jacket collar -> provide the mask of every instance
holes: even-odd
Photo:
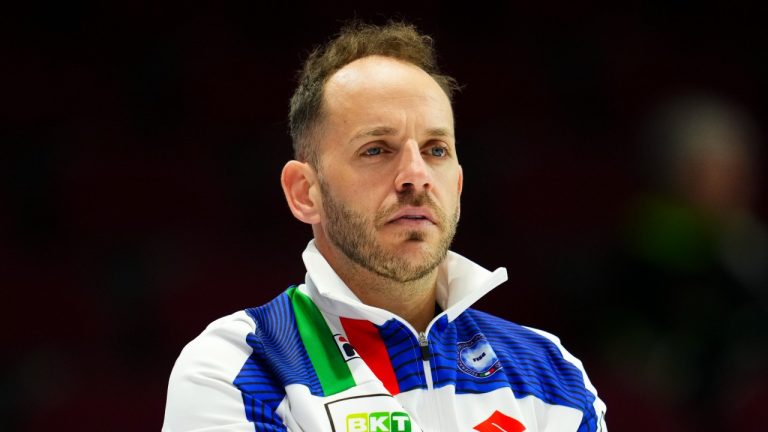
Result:
[[[442,316],[446,316],[449,322],[458,317],[461,313],[494,288],[507,280],[507,270],[502,267],[492,272],[456,253],[449,251],[445,259],[438,268],[436,299],[443,312],[434,319],[428,328]],[[389,311],[363,304],[338,276],[311,240],[302,255],[307,271],[305,287],[308,293],[319,308],[325,312],[354,319],[367,319],[378,326],[393,318],[404,321]]]

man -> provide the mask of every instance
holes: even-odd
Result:
[[[451,100],[455,82],[437,71],[430,39],[404,23],[378,27],[352,23],[332,41],[309,56],[291,102],[290,123],[296,158],[283,168],[282,185],[293,216],[312,226],[314,237],[302,255],[308,272],[305,283],[289,289],[270,303],[217,320],[182,351],[170,379],[164,431],[473,431],[604,431],[604,407],[578,361],[564,350],[555,337],[467,308],[506,278],[505,268],[491,272],[448,250],[459,218],[463,174],[457,158]]]

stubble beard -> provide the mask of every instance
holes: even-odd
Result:
[[[319,182],[323,200],[323,207],[327,220],[326,232],[329,239],[352,262],[382,277],[401,283],[412,282],[423,278],[432,272],[445,258],[454,237],[458,221],[458,205],[449,219],[446,215],[425,192],[418,195],[409,190],[398,196],[398,203],[377,212],[372,221],[368,219],[334,198],[326,183],[321,178]],[[414,262],[392,251],[384,249],[376,238],[376,229],[387,223],[388,218],[396,211],[406,205],[429,207],[436,217],[437,226],[440,230],[440,238],[435,247],[424,258]],[[422,242],[425,238],[425,233],[417,230],[403,232],[403,241]]]

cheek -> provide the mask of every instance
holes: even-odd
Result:
[[[339,188],[339,192],[344,195],[345,199],[362,202],[375,201],[382,198],[392,189],[390,181],[390,177],[387,173],[371,169],[358,172],[341,173],[334,179]]]
[[[380,209],[380,205],[385,201],[387,193],[381,182],[365,181],[359,178],[349,178],[345,179],[339,178],[334,180],[336,186],[330,186],[329,193],[333,194],[334,199],[342,203],[348,208],[361,215],[368,215],[373,214]]]
[[[460,170],[453,170],[440,177],[439,193],[443,195],[443,199],[458,203],[462,188],[462,176]]]

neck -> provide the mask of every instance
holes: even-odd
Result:
[[[403,283],[384,278],[378,275],[366,274],[353,274],[339,275],[360,300],[365,304],[387,310],[399,316],[412,325],[416,331],[423,332],[434,317],[436,296],[436,287],[437,269],[420,279]]]
[[[406,282],[400,282],[374,273],[349,260],[344,254],[324,243],[316,242],[318,249],[341,279],[364,304],[386,310],[400,317],[413,326],[416,331],[423,332],[434,317],[436,294],[437,268],[421,278]]]

